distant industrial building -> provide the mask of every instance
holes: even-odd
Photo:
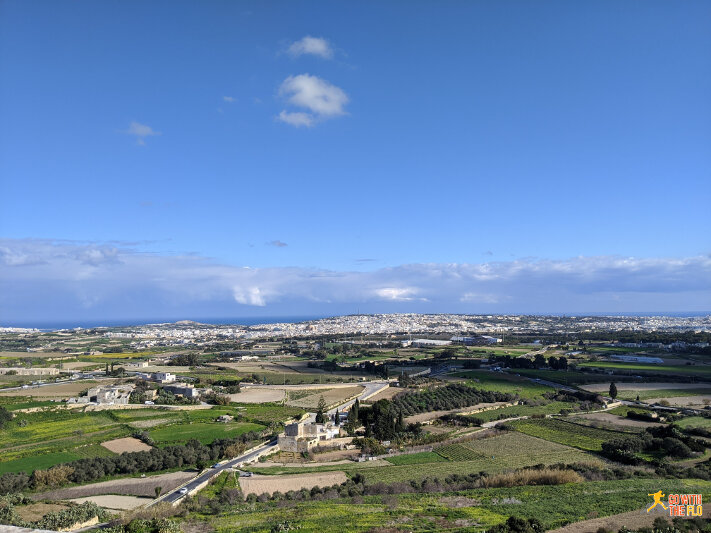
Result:
[[[502,339],[490,336],[484,335],[478,336],[455,336],[451,337],[451,342],[462,345],[486,345],[500,343],[502,342]]]
[[[410,340],[402,341],[402,345],[405,347],[409,346],[416,347],[426,348],[427,347],[435,347],[451,345],[453,341],[449,340],[421,339],[414,339]]]
[[[636,362],[640,363],[661,364],[664,362],[663,359],[656,357],[643,356],[633,355],[610,355],[610,360],[622,362]]]

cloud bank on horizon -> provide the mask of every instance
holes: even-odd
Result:
[[[140,253],[129,246],[34,239],[0,239],[0,323],[92,318],[98,320],[122,318],[173,317],[219,317],[324,314],[345,314],[355,312],[549,313],[650,312],[708,312],[711,299],[711,257],[664,258],[578,257],[565,260],[520,259],[515,261],[474,264],[409,264],[369,271],[342,271],[302,268],[253,268],[228,265],[195,255],[160,255]]]

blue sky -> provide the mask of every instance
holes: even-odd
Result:
[[[400,311],[507,312],[702,311],[711,309],[710,239],[711,117],[711,5],[707,2],[508,2],[27,2],[7,0],[0,4],[0,290],[0,321],[82,317],[199,316]],[[337,286],[315,286],[312,280],[325,274],[341,280]],[[545,295],[527,290],[545,269]],[[472,271],[495,271],[497,283],[484,284]],[[577,281],[564,282],[560,272],[572,269]],[[644,287],[635,286],[640,269],[646,269]],[[571,292],[556,294],[568,282]]]

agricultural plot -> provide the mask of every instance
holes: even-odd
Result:
[[[445,462],[449,460],[442,455],[434,452],[420,452],[418,453],[398,455],[386,458],[385,460],[394,465],[409,465],[439,462]]]
[[[115,439],[108,441],[102,442],[101,446],[114,453],[119,454],[126,452],[130,452],[149,451],[152,447],[133,437],[127,437],[123,438]]]
[[[711,404],[711,394],[703,394],[705,395],[687,396],[663,397],[650,398],[644,401],[650,405],[662,403],[664,405],[668,404],[672,406],[681,407],[690,407],[700,409],[705,407]]]
[[[675,423],[682,428],[696,427],[707,428],[711,427],[711,418],[702,417],[698,416],[692,417],[687,417]]]
[[[178,443],[183,443],[190,439],[194,438],[205,444],[207,444],[218,438],[233,438],[251,431],[260,431],[266,428],[263,425],[251,423],[219,423],[197,422],[199,423],[180,424],[176,424],[148,431],[151,437],[158,445],[166,445]]]
[[[574,423],[574,422],[558,419],[546,418],[548,419],[530,419],[511,422],[517,431],[535,437],[588,451],[599,451],[603,442],[615,438],[619,438],[629,434],[622,431],[615,431],[595,428]]]
[[[312,409],[316,408],[322,396],[328,407],[340,404],[358,395],[363,392],[364,387],[360,386],[354,386],[352,387],[343,387],[320,390],[311,390],[312,393],[296,400],[290,400],[287,404],[291,406],[307,409]]]
[[[347,479],[345,473],[341,472],[328,472],[326,473],[320,473],[300,474],[276,476],[257,476],[240,479],[240,486],[244,494],[255,494],[272,493],[278,491],[283,492],[287,492],[291,490],[310,489],[317,486],[322,487],[344,483]]]
[[[576,415],[573,420],[578,423],[588,425],[603,424],[608,427],[625,431],[631,431],[635,428],[641,430],[648,427],[652,427],[662,425],[659,423],[632,419],[625,416],[620,416],[607,412],[599,412],[579,415]]]
[[[554,389],[544,385],[535,383],[528,379],[509,374],[479,370],[470,370],[472,371],[458,372],[451,375],[471,380],[468,384],[478,389],[489,391],[517,394],[522,398],[532,398]]]
[[[638,373],[670,374],[679,375],[698,376],[711,377],[711,366],[705,365],[663,365],[632,363],[624,363],[600,361],[588,362],[578,364],[582,367],[602,368],[616,370],[623,372]]]
[[[601,381],[610,380],[607,376],[590,373],[569,370],[565,371],[526,369],[515,369],[515,372],[521,375],[533,378],[537,378],[566,385],[574,385],[590,383],[596,383]]]
[[[0,392],[0,396],[10,396],[54,399],[66,399],[77,396],[83,391],[94,386],[99,382],[86,380],[78,382],[64,383],[56,385],[38,386],[34,386],[24,389]],[[100,384],[105,385],[113,384],[113,380],[102,380]]]
[[[540,520],[546,530],[594,516],[604,516],[643,509],[649,502],[648,493],[661,489],[666,493],[702,493],[705,499],[711,491],[711,483],[698,480],[666,480],[658,487],[659,481],[654,479],[632,479],[616,481],[591,482],[553,486],[520,487],[470,490],[449,494],[407,494],[365,497],[357,506],[348,498],[325,501],[294,502],[287,505],[269,503],[235,507],[235,511],[216,515],[198,515],[219,531],[269,531],[286,522],[295,523],[301,530],[340,533],[344,531],[365,532],[387,527],[394,531],[402,529],[414,532],[482,530],[503,522],[511,515],[530,517]]]
[[[182,471],[143,477],[136,477],[124,478],[79,486],[60,489],[34,494],[30,496],[35,500],[65,500],[102,495],[111,495],[116,494],[149,497],[155,497],[155,488],[161,486],[163,493],[170,491],[195,477],[196,471]]]
[[[600,462],[595,457],[579,450],[515,432],[511,432],[491,438],[479,439],[437,448],[435,452],[445,458],[448,462],[434,462],[419,464],[416,469],[408,465],[371,468],[359,471],[370,482],[400,482],[415,479],[420,480],[426,477],[445,477],[451,474],[465,474],[483,471],[490,473],[498,473],[535,464],[547,464],[585,462]]]

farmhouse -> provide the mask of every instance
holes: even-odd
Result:
[[[177,396],[178,395],[182,396],[186,398],[197,398],[200,394],[198,389],[194,388],[194,386],[182,383],[180,383],[173,385],[167,385],[163,386],[163,389]]]
[[[129,398],[131,393],[135,387],[131,384],[120,384],[122,385],[104,386],[99,386],[88,389],[86,396],[75,398],[70,398],[68,403],[94,403],[108,405],[124,405],[129,403]]]
[[[280,435],[278,439],[279,448],[283,451],[297,453],[307,451],[324,441],[330,441],[339,435],[340,429],[332,423],[320,424],[311,422],[305,423],[294,423],[286,426],[284,435]]]

